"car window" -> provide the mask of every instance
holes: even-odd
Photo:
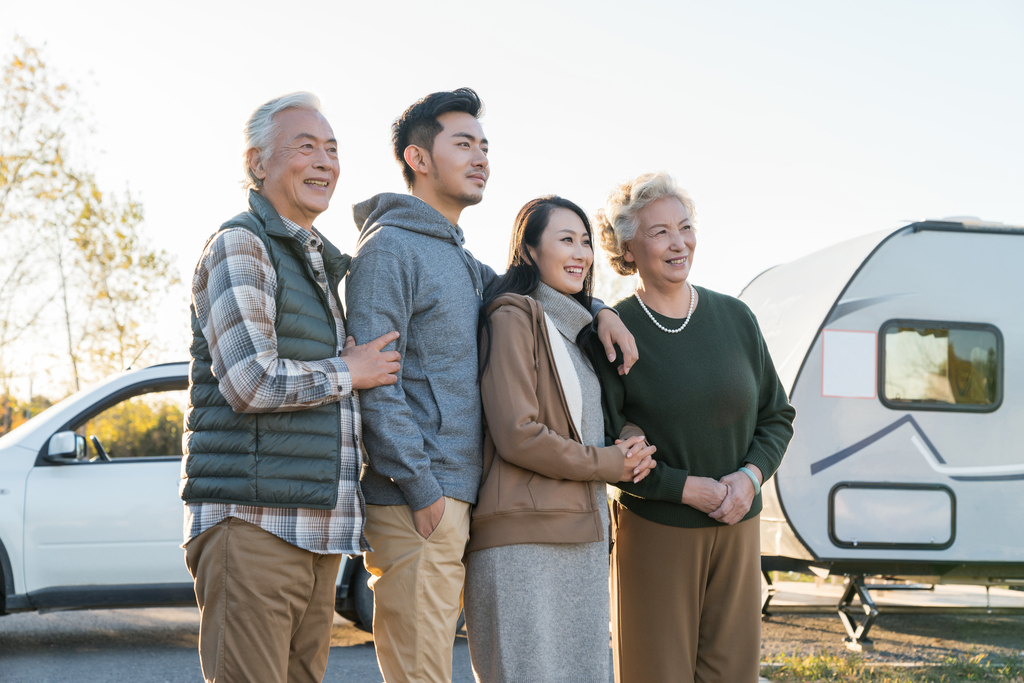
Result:
[[[95,435],[111,459],[169,456],[182,456],[183,417],[188,395],[187,390],[170,391],[157,391],[134,396],[118,403],[72,428],[88,440],[87,450],[91,456],[96,455],[95,447],[90,438]]]

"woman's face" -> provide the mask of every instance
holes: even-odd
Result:
[[[559,207],[552,210],[549,215],[547,225],[543,231],[537,248],[526,246],[532,258],[539,268],[541,281],[563,294],[572,295],[581,291],[586,277],[593,263],[593,251],[590,238],[582,221],[573,211]]]
[[[625,260],[636,264],[641,278],[645,283],[653,285],[657,282],[679,284],[684,283],[688,277],[696,245],[696,236],[692,227],[689,212],[677,198],[669,196],[658,199],[638,213],[639,225],[634,238],[626,243]]]

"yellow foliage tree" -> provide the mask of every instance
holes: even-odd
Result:
[[[0,235],[4,247],[0,251],[0,375],[5,387],[18,362],[8,357],[10,348],[39,322],[40,315],[54,296],[41,297],[39,287],[42,275],[33,265],[33,257],[39,250],[37,213],[53,193],[54,185],[59,183],[53,168],[61,164],[64,153],[64,130],[80,123],[69,103],[72,93],[66,84],[52,82],[38,51],[15,37],[17,53],[4,63],[0,75]]]
[[[11,345],[31,332],[55,345],[52,352],[66,356],[70,369],[70,388],[79,389],[83,373],[96,376],[127,368],[151,342],[141,332],[141,323],[152,319],[162,295],[179,283],[167,253],[151,248],[142,233],[143,207],[127,192],[123,198],[100,190],[94,175],[70,163],[72,142],[81,145],[87,134],[76,90],[55,77],[38,50],[16,37],[16,53],[6,61],[0,74],[0,233],[4,248],[0,257],[0,378],[6,381],[17,364],[10,356]],[[53,328],[62,330],[63,342],[51,341]]]
[[[137,397],[122,402],[98,415],[83,426],[80,432],[87,437],[96,436],[112,458],[182,455],[183,410],[184,397],[177,396],[180,392],[168,392],[150,397]]]

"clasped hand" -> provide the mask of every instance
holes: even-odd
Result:
[[[749,511],[755,495],[754,484],[744,472],[736,471],[717,480],[708,477],[688,476],[684,485],[682,499],[683,503],[708,514],[711,518],[728,525],[733,525],[740,521]],[[748,464],[747,467],[760,476],[760,472],[755,466]]]

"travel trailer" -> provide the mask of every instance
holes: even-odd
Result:
[[[857,238],[761,273],[739,296],[755,312],[780,377],[797,411],[796,433],[779,470],[766,487],[760,529],[763,570],[807,571],[849,577],[839,609],[854,648],[864,642],[877,612],[863,578],[878,575],[927,583],[1024,584],[1024,269],[1024,228],[966,220],[925,221]]]

